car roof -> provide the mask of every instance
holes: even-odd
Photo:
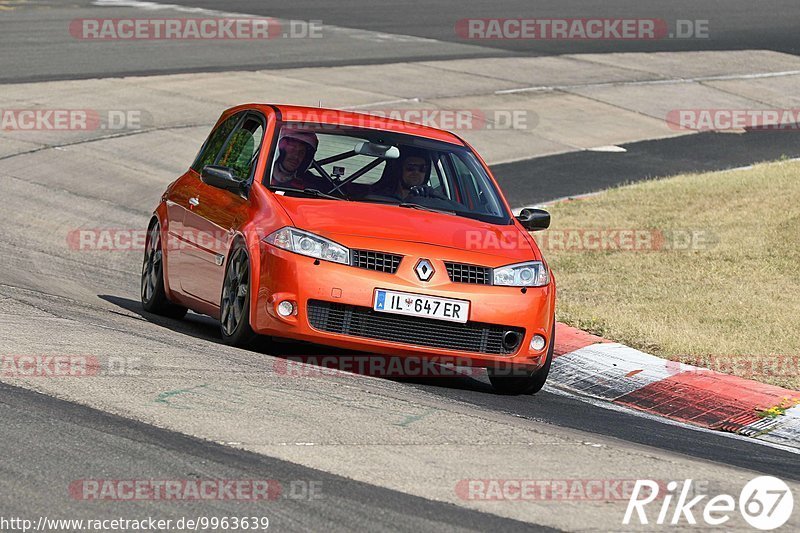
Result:
[[[456,135],[445,130],[381,116],[369,114],[367,109],[363,112],[328,108],[263,103],[238,106],[228,111],[239,111],[245,108],[259,109],[267,114],[271,108],[279,110],[282,121],[293,122],[302,122],[341,125],[413,135],[463,146],[466,144]]]

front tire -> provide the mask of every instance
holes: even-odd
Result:
[[[187,314],[187,308],[173,303],[168,300],[164,286],[163,251],[160,224],[155,220],[151,223],[146,240],[142,271],[140,293],[142,305],[145,311],[159,315],[179,319]]]
[[[246,247],[243,242],[237,241],[230,255],[226,269],[220,304],[220,322],[222,341],[229,345],[236,346],[244,346],[250,343],[256,336],[250,325],[250,263]]]
[[[543,388],[548,376],[553,357],[555,342],[555,321],[553,324],[550,342],[544,365],[539,369],[526,375],[520,376],[511,376],[503,375],[491,368],[487,369],[488,375],[491,383],[495,391],[500,394],[511,395],[528,395],[537,393]]]

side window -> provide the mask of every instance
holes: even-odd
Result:
[[[503,210],[491,192],[491,187],[482,173],[475,171],[470,166],[477,165],[476,161],[469,159],[462,159],[462,157],[456,154],[452,154],[451,158],[457,175],[457,179],[466,197],[461,203],[468,206],[471,210],[496,216],[500,216]]]
[[[452,198],[449,185],[445,177],[446,176],[441,158],[438,154],[433,156],[433,163],[430,176],[429,185],[431,187],[439,193],[447,198]]]
[[[231,132],[242,117],[242,113],[237,113],[228,118],[213,131],[202,148],[200,153],[191,168],[199,173],[205,166],[214,164],[216,158]]]
[[[264,133],[263,123],[256,116],[250,115],[241,124],[230,137],[229,141],[217,158],[216,164],[231,168],[236,176],[241,180],[248,180],[258,155]]]

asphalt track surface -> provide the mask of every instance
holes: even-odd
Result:
[[[725,170],[778,159],[800,157],[800,129],[788,128],[782,131],[751,131],[741,134],[708,132],[659,140],[645,141],[620,145],[626,152],[603,152],[581,151],[492,166],[492,171],[507,195],[514,200],[515,206],[528,206],[554,199],[586,194],[623,184],[685,173]],[[529,186],[532,181],[536,187]]]
[[[412,532],[438,530],[487,531],[554,531],[546,528],[417,497],[301,467],[295,464],[206,442],[92,409],[0,383],[0,418],[3,422],[0,445],[5,454],[14,449],[16,460],[3,462],[0,512],[3,516],[38,517],[47,509],[51,518],[91,519],[156,517],[161,520],[206,516],[249,516],[268,517],[272,525],[269,529],[315,531],[387,530]],[[73,498],[66,489],[74,480],[83,479],[88,471],[113,471],[122,479],[137,479],[143,470],[159,472],[163,479],[183,479],[201,476],[205,479],[265,479],[277,481],[282,489],[279,499],[256,502],[226,501],[176,504],[168,501],[102,503],[94,506]],[[324,498],[299,497],[312,487],[319,482],[324,489]],[[51,490],[55,485],[64,489],[59,491]],[[121,466],[120,456],[128,459]]]
[[[0,55],[0,83],[182,72],[215,72],[382,63],[440,59],[530,56],[585,53],[764,49],[800,54],[800,36],[796,30],[800,15],[800,5],[794,0],[763,0],[755,4],[747,0],[661,1],[614,0],[598,3],[587,0],[542,0],[533,4],[526,0],[514,0],[502,3],[450,0],[422,4],[406,0],[317,2],[306,0],[294,2],[181,0],[158,3],[304,21],[322,21],[324,39],[300,38],[276,38],[265,42],[83,41],[72,36],[68,29],[72,21],[82,18],[176,17],[175,10],[142,11],[128,6],[126,0],[74,0],[62,3],[56,0],[14,0],[0,18],[0,49],[13,52]],[[469,40],[459,37],[455,30],[456,21],[466,18],[506,18],[579,18],[600,17],[665,19],[672,28],[675,20],[709,20],[709,38],[669,39],[646,41],[595,40],[579,41],[507,40]],[[201,17],[202,13],[184,12],[183,16]]]
[[[745,440],[730,438],[726,435],[698,431],[677,425],[666,424],[657,419],[634,416],[625,411],[599,408],[575,398],[545,389],[533,398],[528,396],[512,397],[495,394],[487,381],[470,377],[456,378],[401,379],[400,383],[446,398],[552,425],[587,431],[591,433],[617,438],[667,451],[677,452],[721,463],[753,470],[766,474],[800,480],[800,454],[789,453]],[[142,310],[140,302],[111,295],[100,295],[100,297],[126,311],[139,314],[144,318],[181,333],[202,339],[207,342],[220,343],[218,322],[206,317],[190,314],[187,319],[181,321],[150,315]],[[255,351],[280,357],[305,356],[319,356],[340,352],[327,347],[290,343],[274,345],[262,341],[252,346]]]
[[[755,5],[745,0],[719,1],[675,0],[664,2],[649,0],[608,0],[600,3],[589,0],[515,0],[499,2],[447,0],[422,4],[409,0],[350,0],[329,5],[309,0],[291,2],[247,0],[234,0],[226,3],[227,10],[288,19],[320,19],[327,24],[462,43],[466,41],[455,32],[457,20],[472,18],[638,18],[653,18],[666,20],[672,30],[675,20],[707,20],[709,25],[709,39],[672,39],[622,42],[605,41],[568,42],[525,40],[482,40],[479,44],[502,51],[531,55],[583,53],[766,49],[795,53],[800,52],[800,38],[796,30],[796,23],[800,18],[800,6],[791,0],[766,0]],[[171,3],[210,8],[218,3],[211,0],[178,0]]]
[[[793,53],[800,51],[800,36],[796,30],[800,7],[794,0],[759,2],[757,19],[752,1],[711,2],[608,2],[599,7],[591,2],[556,2],[539,2],[533,14],[529,2],[509,2],[500,7],[452,1],[437,3],[423,11],[401,2],[342,2],[322,7],[312,2],[226,2],[224,10],[285,18],[322,19],[326,24],[433,39],[458,46],[433,49],[425,42],[410,43],[400,54],[393,44],[375,54],[344,42],[323,53],[309,42],[301,43],[296,53],[269,55],[255,49],[231,60],[230,49],[203,52],[165,42],[130,48],[123,60],[116,47],[89,53],[65,36],[46,31],[73,17],[84,16],[89,2],[71,2],[67,9],[60,2],[33,2],[14,11],[20,18],[0,32],[3,50],[9,50],[12,43],[26,43],[0,59],[0,81],[6,82],[205,70],[347,64],[455,57],[477,57],[587,52],[765,48]],[[3,515],[38,516],[47,508],[62,516],[96,518],[139,512],[166,518],[193,514],[218,515],[235,513],[241,508],[222,502],[177,508],[150,502],[136,506],[107,502],[89,509],[81,502],[72,501],[61,488],[91,472],[107,472],[109,477],[202,477],[300,479],[325,480],[326,498],[320,501],[290,500],[263,510],[286,530],[400,530],[463,529],[508,531],[531,529],[532,525],[359,482],[270,457],[236,450],[7,385],[0,385],[0,448],[5,456],[0,466],[0,509]],[[654,456],[667,452],[699,459],[709,464],[734,466],[791,480],[800,480],[800,456],[744,440],[694,430],[594,405],[547,389],[533,398],[496,396],[483,380],[465,379],[402,382],[408,391],[461,402],[549,427],[566,428],[648,449]],[[626,145],[626,154],[576,153],[495,167],[503,188],[521,204],[592,191],[601,186],[677,172],[732,167],[787,155],[799,156],[795,134],[758,132],[736,137],[711,134]],[[615,43],[489,42],[463,44],[452,32],[456,20],[467,17],[588,16],[593,15],[711,20],[712,40]],[[77,320],[103,322],[110,313],[136,314],[158,327],[179,346],[187,337],[210,346],[220,345],[214,321],[194,315],[181,322],[143,314],[131,288],[138,284],[138,271],[125,262],[124,271],[103,279],[93,298],[79,303],[90,310],[71,308]],[[43,292],[34,305],[44,313],[60,312],[47,296],[48,288],[21,273],[2,279],[12,287]],[[69,275],[91,291],[106,265],[94,264]],[[542,192],[517,189],[518,176],[542,175]],[[25,244],[22,235],[8,235],[2,245],[6,253]],[[56,203],[65,209],[74,198],[69,189]],[[219,3],[198,1],[172,3],[219,8]],[[104,7],[102,16],[111,17],[132,12]],[[148,212],[134,209],[144,224]],[[97,298],[112,308],[97,308]],[[157,65],[153,60],[154,51],[161,51]]]

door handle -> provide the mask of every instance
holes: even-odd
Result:
[[[188,201],[191,206],[197,206],[200,204],[199,199],[200,198],[194,197],[188,199]]]

